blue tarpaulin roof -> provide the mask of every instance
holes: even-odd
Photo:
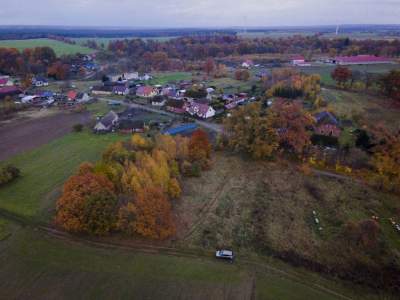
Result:
[[[186,132],[197,129],[198,125],[195,123],[187,123],[189,124],[184,124],[176,127],[170,128],[164,131],[163,134],[175,135],[177,134]]]

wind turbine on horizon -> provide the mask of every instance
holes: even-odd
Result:
[[[341,26],[337,25],[336,30],[336,36],[338,36],[340,27]]]

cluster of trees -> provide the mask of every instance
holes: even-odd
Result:
[[[248,70],[244,69],[237,69],[235,72],[235,78],[236,80],[247,81],[250,79],[250,72]]]
[[[181,193],[180,181],[182,176],[199,176],[201,171],[210,167],[211,146],[205,132],[199,130],[193,133],[190,139],[178,136],[174,138],[170,136],[158,136],[154,139],[146,138],[136,134],[126,143],[118,142],[110,146],[105,152],[101,161],[94,165],[87,163],[81,165],[77,174],[69,178],[64,187],[62,196],[57,202],[56,223],[71,232],[79,232],[97,235],[104,235],[114,231],[156,239],[164,239],[174,234],[175,226],[172,214],[172,202],[180,197]]]
[[[326,39],[316,36],[293,36],[279,39],[269,38],[246,39],[231,35],[207,35],[209,36],[183,37],[170,40],[166,42],[150,41],[143,41],[138,39],[124,40],[119,40],[111,42],[108,48],[110,51],[135,55],[139,53],[163,51],[171,58],[176,58],[194,60],[204,60],[208,57],[219,57],[237,54],[239,55],[267,53],[297,53],[302,52],[306,49],[319,53],[327,53],[348,55],[369,54],[396,56],[400,55],[400,42],[396,40],[391,41],[385,40],[351,40],[347,38],[330,39]]]
[[[309,101],[318,107],[322,102],[320,80],[320,76],[316,74],[310,75],[300,74],[297,70],[288,68],[274,69],[270,76],[265,76],[262,78],[263,86],[267,89],[266,94],[267,97],[280,97],[290,99],[295,99],[301,97],[305,99],[303,100]]]
[[[352,70],[348,67],[344,66],[337,66],[331,74],[332,79],[336,80],[337,85],[343,88],[347,87],[361,89],[366,89],[370,88],[373,84],[377,84],[377,85],[382,93],[383,94],[397,101],[400,101],[400,70],[393,70],[388,73],[384,75],[362,72],[356,70]]]
[[[20,176],[20,170],[16,167],[12,165],[9,165],[5,166],[0,169],[0,186],[1,186],[12,181]]]
[[[48,67],[50,67],[57,59],[56,55],[53,49],[49,47],[35,47],[37,48],[26,49],[21,52],[14,48],[0,48],[0,72],[6,74],[15,75],[38,74],[46,73]]]
[[[205,61],[209,58],[218,58],[231,55],[260,54],[267,53],[279,53],[294,54],[307,52],[314,53],[323,53],[333,55],[346,55],[369,54],[393,56],[400,56],[400,41],[396,40],[391,41],[373,40],[325,39],[318,36],[293,36],[279,39],[267,38],[245,39],[232,35],[210,35],[204,36],[182,37],[163,42],[153,40],[149,41],[144,41],[140,39],[118,40],[110,42],[107,50],[118,57],[128,57],[137,61],[137,67],[145,62],[150,68],[158,69],[175,68],[179,67],[185,68],[187,61]]]
[[[398,70],[392,70],[391,72],[383,76],[380,81],[380,84],[382,92],[389,97],[397,101],[400,101],[400,71]]]
[[[269,159],[273,158],[277,151],[286,151],[297,156],[303,155],[309,145],[311,144],[309,128],[313,125],[314,120],[308,112],[304,111],[301,102],[287,101],[283,99],[277,99],[267,111],[263,109],[261,103],[255,103],[242,107],[234,112],[224,120],[224,128],[229,138],[227,143],[230,148],[236,151],[243,151],[248,153],[257,159]]]

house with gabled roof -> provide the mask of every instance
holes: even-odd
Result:
[[[48,80],[45,78],[41,76],[37,76],[32,78],[32,84],[37,87],[48,86],[49,84]]]
[[[185,101],[181,99],[169,99],[166,103],[166,110],[174,113],[181,114],[185,113]]]
[[[156,90],[152,87],[150,86],[141,86],[137,88],[136,95],[140,97],[144,97],[147,98],[156,96],[157,94]]]
[[[122,86],[116,85],[118,86],[114,86],[112,91],[113,91],[114,94],[119,95],[128,95],[129,93],[129,88],[125,87],[127,86]]]
[[[315,123],[316,121],[314,128],[314,132],[319,135],[338,137],[340,136],[341,132],[340,124],[339,121],[334,114],[328,111],[323,111],[314,115]]]
[[[94,131],[99,132],[108,132],[112,130],[117,124],[119,119],[118,114],[111,110],[111,111],[101,118],[94,128]]]
[[[194,100],[193,102],[189,103],[186,104],[186,112],[193,116],[196,116],[200,118],[206,119],[215,116],[216,112],[208,102],[204,101]]]

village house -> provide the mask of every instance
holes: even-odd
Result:
[[[196,100],[190,103],[187,103],[186,108],[186,112],[193,116],[196,116],[200,118],[206,119],[215,116],[216,112],[207,102],[203,101]]]
[[[148,74],[144,74],[143,76],[139,76],[139,80],[143,81],[147,81],[152,79],[153,78],[152,76]]]
[[[75,101],[77,98],[78,93],[76,91],[72,90],[73,91],[69,91],[67,94],[68,101]]]
[[[164,87],[161,92],[161,95],[168,97],[176,97],[177,93],[176,89],[173,87]]]
[[[37,87],[47,86],[49,85],[48,80],[41,76],[37,76],[32,78],[32,85],[36,86]]]
[[[137,89],[136,94],[136,95],[140,97],[144,97],[147,98],[156,96],[157,94],[156,90],[153,87],[149,86],[141,86]]]
[[[244,61],[241,65],[242,68],[250,69],[250,68],[254,66],[254,65],[253,61],[249,60]]]
[[[0,76],[0,87],[10,86],[14,85],[14,84],[10,78],[9,76]]]
[[[118,130],[123,133],[129,134],[134,133],[141,133],[145,131],[145,124],[143,120],[135,120],[127,119],[123,119],[118,121]]]
[[[114,94],[119,95],[128,95],[129,93],[129,88],[128,88],[125,86],[114,86],[112,91],[113,91]]]
[[[323,111],[314,115],[315,121],[316,121],[316,125],[314,127],[314,132],[319,135],[330,136],[335,137],[339,137],[341,133],[341,130],[339,126],[339,122],[337,118],[330,112],[326,111]]]
[[[76,100],[79,103],[85,103],[91,101],[92,98],[86,93],[78,93]]]
[[[185,109],[185,101],[184,101],[180,99],[169,99],[166,103],[166,110],[175,113],[180,114],[184,114],[186,110]]]
[[[119,118],[117,114],[113,111],[110,111],[110,112],[100,119],[95,126],[94,129],[95,132],[109,132],[117,125]]]
[[[163,96],[159,95],[154,97],[153,98],[151,102],[152,106],[155,106],[160,107],[164,106],[166,102],[166,98]]]
[[[304,57],[305,56],[298,55],[297,56],[293,56],[291,59],[291,64],[294,66],[304,67],[305,66],[311,66],[311,63],[307,62],[306,61]]]

